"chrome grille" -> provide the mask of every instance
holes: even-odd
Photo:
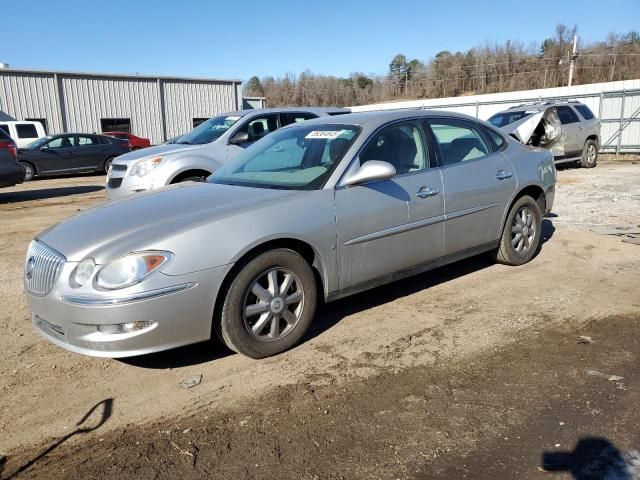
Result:
[[[36,240],[31,242],[26,259],[24,277],[27,291],[36,295],[42,296],[46,295],[51,291],[61,272],[66,261],[65,257],[46,245]]]

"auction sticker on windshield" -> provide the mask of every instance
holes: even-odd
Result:
[[[346,130],[332,131],[319,131],[321,130],[315,131],[315,130],[308,133],[305,138],[308,139],[334,139],[340,136]]]

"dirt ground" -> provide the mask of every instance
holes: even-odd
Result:
[[[479,257],[324,306],[307,340],[296,349],[261,362],[235,355],[213,342],[130,360],[96,359],[69,353],[44,341],[32,330],[22,290],[22,263],[29,240],[46,226],[104,200],[103,177],[44,180],[0,191],[0,284],[0,478],[12,478],[304,478],[640,478],[640,391],[638,362],[640,337],[640,246],[590,232],[590,226],[640,227],[640,164],[602,163],[595,170],[561,169],[554,211],[544,222],[545,242],[536,260],[520,268],[504,267]],[[181,388],[180,381],[201,376],[201,383],[190,389]]]

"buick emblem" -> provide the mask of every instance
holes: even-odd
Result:
[[[26,267],[25,275],[27,279],[27,280],[31,280],[33,276],[35,265],[35,259],[32,255],[27,262]]]

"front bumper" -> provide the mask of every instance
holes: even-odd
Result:
[[[207,340],[211,337],[211,325],[215,300],[222,281],[230,266],[223,266],[179,276],[171,276],[160,273],[137,285],[117,292],[108,292],[90,295],[79,293],[65,285],[76,263],[68,263],[64,268],[53,290],[44,297],[26,293],[34,327],[40,334],[53,343],[70,351],[92,356],[117,358],[147,354]],[[149,327],[129,333],[104,333],[98,330],[98,326],[123,324],[130,322],[147,322]]]
[[[153,189],[155,186],[151,175],[143,177],[133,176],[126,175],[126,172],[116,171],[111,167],[106,177],[105,188],[107,196],[110,200],[119,199],[137,193]]]

